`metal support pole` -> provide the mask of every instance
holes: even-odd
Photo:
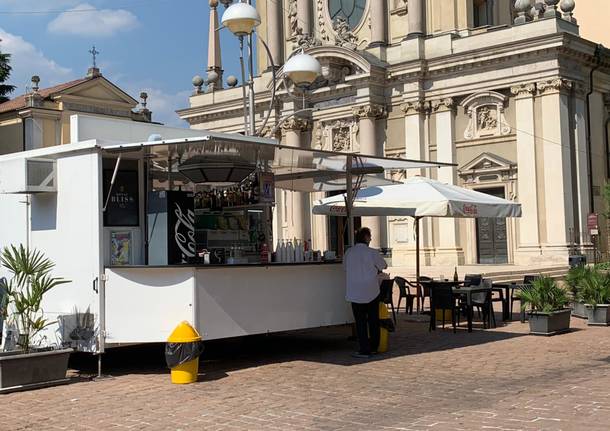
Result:
[[[254,136],[256,132],[255,121],[256,123],[255,114],[255,103],[254,80],[253,55],[253,36],[251,33],[248,37],[248,62],[249,82],[248,80],[249,90],[249,135]]]
[[[248,134],[249,130],[248,121],[247,94],[246,96],[246,79],[244,59],[244,36],[239,36],[240,48],[240,62],[242,85],[242,101],[243,105],[244,127],[244,134]]]
[[[348,225],[348,244],[350,247],[354,245],[354,221],[352,212],[354,199],[353,198],[352,171],[353,156],[349,155],[351,156],[347,156],[346,165],[346,189],[347,187],[346,196],[346,209]]]

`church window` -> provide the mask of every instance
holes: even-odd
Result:
[[[492,0],[473,0],[473,19],[474,27],[480,27],[488,25],[492,25]]]
[[[328,8],[330,17],[333,22],[338,19],[342,19],[346,21],[349,26],[350,30],[354,30],[360,23],[364,15],[367,0],[328,0]],[[372,0],[375,1],[382,1],[380,0]]]

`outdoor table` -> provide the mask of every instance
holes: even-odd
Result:
[[[453,287],[453,292],[454,296],[466,296],[467,311],[468,327],[468,332],[472,332],[473,309],[472,296],[475,293],[491,293],[491,288],[483,286],[469,286],[459,287],[455,286],[457,287]],[[488,314],[489,324],[490,328],[492,320],[491,315],[493,311],[493,306],[490,300],[490,307],[492,307]]]
[[[461,281],[451,281],[447,280],[443,281],[438,281],[432,280],[430,281],[421,281],[422,284],[427,284],[432,290],[434,286],[443,285],[448,285],[452,287],[452,290],[455,297],[464,296],[466,297],[467,310],[468,332],[472,332],[473,311],[472,294],[477,293],[484,293],[489,292],[493,289],[483,286],[465,286],[459,287],[465,282]],[[436,319],[435,310],[431,310],[431,319],[433,319],[433,326],[434,328]],[[490,310],[489,323],[491,327],[491,314],[494,309]]]

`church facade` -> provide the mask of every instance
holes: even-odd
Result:
[[[287,145],[455,163],[456,167],[394,174],[396,181],[412,175],[424,175],[522,203],[522,219],[427,219],[422,224],[423,263],[428,265],[566,263],[570,254],[591,251],[593,240],[607,250],[607,226],[601,214],[607,209],[602,194],[609,175],[610,50],[580,37],[574,1],[570,0],[358,0],[287,0],[256,3],[263,22],[256,32],[267,41],[280,75],[283,62],[296,50],[302,49],[320,62],[324,73],[302,99],[296,100],[280,80],[274,105],[270,107],[272,70],[263,49],[258,49],[259,76],[255,78],[257,120],[261,126],[267,109],[272,109],[272,120],[262,133],[271,133],[274,123],[305,106],[316,109],[308,115],[298,115],[284,122],[275,137]],[[177,113],[194,128],[231,132],[243,132],[242,88],[223,85],[219,43],[215,32],[211,35],[208,70],[217,72],[222,78],[206,90],[196,90],[187,107]],[[311,201],[324,196],[282,192],[277,196],[275,237],[312,239],[316,249],[336,249],[344,231],[342,221],[311,215]],[[394,264],[410,264],[414,252],[413,219],[393,218],[365,218],[359,222],[373,228],[375,245],[392,247]],[[599,213],[599,237],[591,237],[589,214]],[[221,8],[216,0],[211,0],[211,29]]]

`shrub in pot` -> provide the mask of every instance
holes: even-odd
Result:
[[[591,270],[590,268],[583,266],[577,266],[570,269],[564,279],[572,297],[572,315],[576,317],[583,318],[587,318],[585,304],[581,297],[580,292],[582,284],[584,279]]]
[[[43,298],[52,288],[70,281],[50,275],[55,264],[40,251],[28,249],[22,245],[5,247],[0,254],[0,264],[9,271],[11,276],[9,280],[4,279],[0,280],[0,290],[5,292],[2,309],[8,330],[2,332],[5,336],[4,351],[0,353],[0,391],[36,387],[65,380],[70,349],[55,350],[41,347],[36,344],[38,334],[53,323],[45,317],[42,307]]]
[[[610,276],[596,269],[593,269],[588,271],[585,277],[583,278],[581,287],[579,291],[579,295],[581,299],[585,304],[586,312],[588,320],[588,325],[608,326],[610,322]]]
[[[528,320],[530,327],[530,334],[539,335],[553,335],[569,331],[571,310],[567,307],[570,301],[567,291],[559,286],[556,281],[549,277],[541,277],[533,281],[531,285],[523,288],[519,293],[522,306],[522,310],[526,311],[528,315]]]

